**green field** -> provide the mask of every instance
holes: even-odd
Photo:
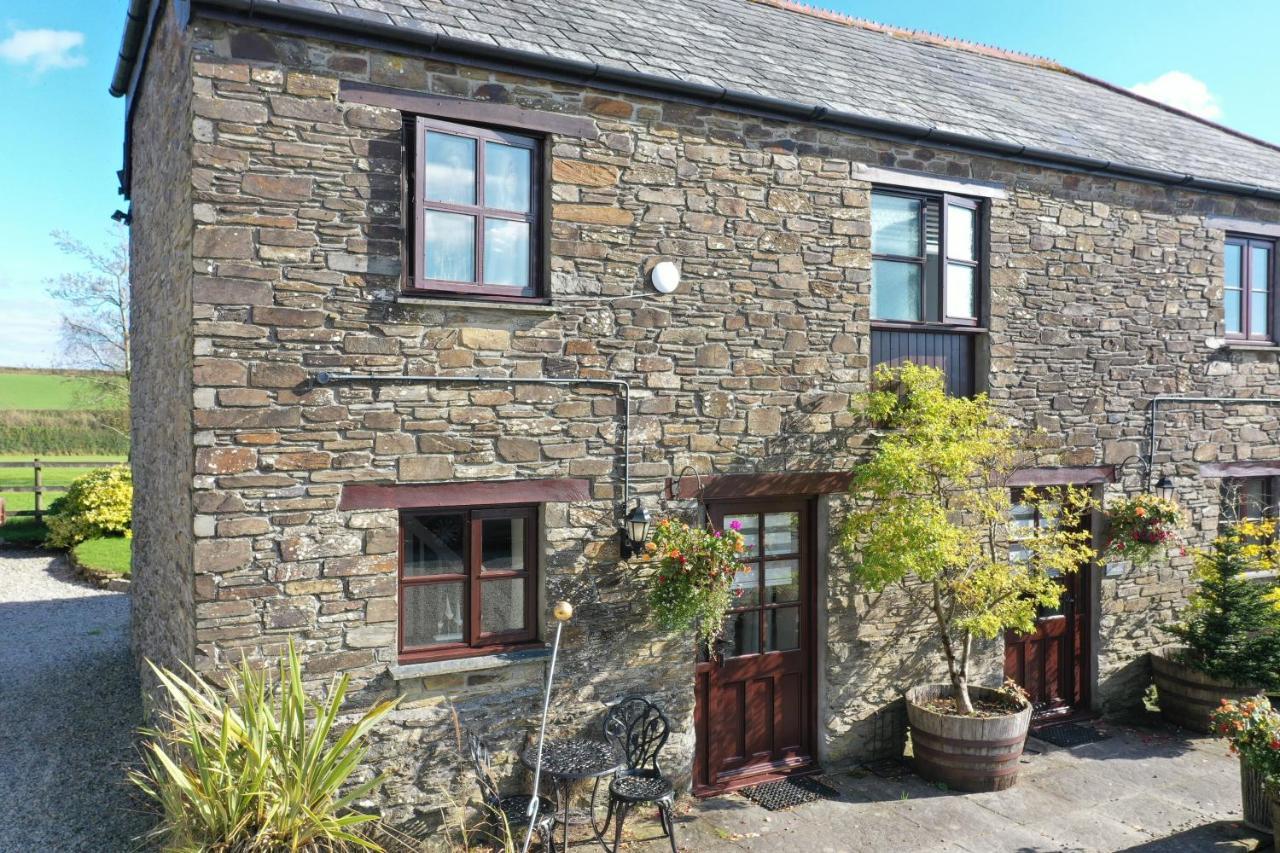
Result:
[[[115,399],[100,399],[91,380],[80,375],[49,372],[10,372],[0,369],[0,410],[46,411],[51,410],[65,411],[78,410],[88,407],[98,409],[119,408],[123,406],[123,396],[118,394]]]

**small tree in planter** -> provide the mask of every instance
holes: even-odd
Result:
[[[876,389],[860,397],[854,410],[881,432],[867,461],[855,468],[851,493],[856,506],[844,519],[839,542],[853,562],[854,579],[876,591],[897,583],[930,611],[951,683],[939,687],[919,686],[908,694],[909,714],[921,703],[941,717],[988,718],[1017,715],[1011,726],[1025,735],[1031,708],[1025,700],[971,685],[970,660],[975,640],[992,640],[1007,630],[1032,632],[1039,609],[1057,606],[1063,589],[1054,576],[1075,571],[1092,556],[1088,533],[1075,524],[1092,503],[1085,491],[1068,488],[1023,498],[1039,504],[1044,525],[1014,532],[1010,523],[1012,496],[1008,483],[1023,443],[1012,428],[999,424],[985,396],[969,399],[947,396],[940,370],[906,363],[899,369],[879,368],[875,376]],[[947,722],[948,733],[935,732],[943,742],[965,737]],[[923,720],[912,717],[913,740],[923,733]],[[990,787],[1005,787],[1012,778],[990,779]],[[1007,546],[1010,538],[1019,539],[1016,555]]]
[[[649,600],[654,620],[667,631],[696,630],[699,641],[710,651],[714,641],[721,633],[725,616],[733,601],[732,585],[735,574],[746,570],[739,558],[746,546],[737,521],[732,522],[727,530],[718,530],[710,526],[694,526],[678,520],[662,519],[657,523],[652,541],[646,545],[646,551],[658,564],[650,585]]]
[[[1238,701],[1263,691],[1280,688],[1280,614],[1275,605],[1275,591],[1247,575],[1273,566],[1275,521],[1239,521],[1214,540],[1211,548],[1196,555],[1196,590],[1191,597],[1183,622],[1165,628],[1181,642],[1181,646],[1152,654],[1161,713],[1175,723],[1197,731],[1209,730],[1209,717],[1223,697]]]

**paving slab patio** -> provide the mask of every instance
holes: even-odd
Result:
[[[822,778],[841,793],[839,799],[815,802],[784,811],[769,812],[738,795],[684,802],[678,830],[681,853],[719,853],[723,851],[785,851],[789,853],[828,853],[958,851],[962,853],[1179,853],[1271,851],[1271,838],[1242,825],[1238,766],[1219,741],[1187,735],[1144,716],[1125,723],[1098,724],[1112,734],[1109,739],[1068,749],[1030,739],[1016,788],[997,793],[969,795],[938,789],[910,773],[889,779],[858,767],[830,769]],[[636,824],[627,853],[657,853],[671,849],[654,824]]]

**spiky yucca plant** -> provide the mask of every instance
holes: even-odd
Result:
[[[382,702],[340,733],[334,731],[348,682],[347,675],[336,679],[323,703],[309,698],[304,690],[299,659],[292,644],[280,662],[277,681],[243,663],[226,691],[214,687],[189,668],[182,675],[151,665],[163,689],[167,707],[157,728],[145,729],[144,768],[130,773],[131,781],[159,806],[163,816],[152,834],[169,851],[200,851],[210,853],[258,853],[262,851],[316,851],[381,850],[360,828],[377,817],[354,810],[354,804],[383,781],[381,776],[348,788],[346,784],[366,754],[365,736],[394,707],[394,702]]]

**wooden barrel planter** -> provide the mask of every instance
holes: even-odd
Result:
[[[1176,659],[1178,648],[1154,650],[1151,655],[1154,678],[1158,693],[1158,702],[1162,716],[1170,722],[1190,730],[1202,733],[1211,733],[1210,714],[1219,707],[1223,698],[1238,701],[1261,693],[1260,687],[1243,687],[1219,680],[1183,663]]]
[[[924,707],[919,703],[954,695],[951,685],[921,685],[907,691],[906,699],[916,771],[927,780],[944,784],[952,789],[968,792],[998,791],[1011,787],[1015,783],[1033,709],[1029,703],[1020,711],[1001,717],[964,717],[941,714]],[[971,697],[976,700],[984,698],[1009,701],[1006,695],[990,688],[970,687]]]
[[[1258,771],[1241,758],[1241,785],[1244,823],[1251,828],[1268,834],[1273,831],[1272,811],[1275,803],[1266,785],[1264,774]]]

